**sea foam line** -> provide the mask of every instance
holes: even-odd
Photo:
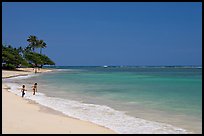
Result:
[[[77,101],[76,101],[65,99],[54,97],[49,97],[42,93],[37,92],[37,94],[32,96],[32,92],[26,92],[25,99],[29,99],[34,101],[40,104],[61,112],[68,116],[83,120],[92,122],[99,125],[109,128],[120,134],[182,134],[191,133],[183,129],[179,128],[178,128],[168,124],[155,122],[133,117],[125,114],[124,112],[115,110],[105,105],[88,104]],[[21,93],[19,89],[20,85],[13,83],[5,83],[11,88],[7,90],[18,95],[19,96],[21,96]]]
[[[11,77],[1,79],[3,80],[1,81],[13,81],[13,79],[23,79],[30,78],[35,76],[39,76],[39,74],[29,74],[27,75],[19,75]]]

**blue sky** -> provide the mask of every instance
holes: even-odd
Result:
[[[71,2],[53,2],[4,2],[2,4],[2,43],[11,45],[15,47],[24,47],[28,45],[27,38],[31,35],[36,35],[39,39],[43,39],[47,44],[47,48],[42,51],[46,54],[58,65],[76,66],[93,65],[180,65],[202,65],[202,2],[174,2],[165,2],[161,3],[157,2],[99,2],[84,2],[75,3]]]

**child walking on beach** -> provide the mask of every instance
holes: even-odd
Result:
[[[36,83],[32,86],[33,88],[33,94],[34,96],[36,91],[37,93],[37,83]]]
[[[24,97],[25,93],[25,91],[28,91],[25,89],[25,85],[23,85],[21,90],[22,94],[22,97]]]

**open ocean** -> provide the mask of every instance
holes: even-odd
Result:
[[[25,99],[31,99],[42,105],[49,107],[72,117],[92,122],[104,126],[113,130],[118,133],[171,133],[202,133],[202,67],[131,67],[127,66],[117,67],[107,67],[107,68],[98,66],[94,67],[73,67],[59,66],[55,72],[39,74],[35,74],[28,76],[17,77],[9,79],[4,79],[3,82],[8,83],[11,88],[9,91],[13,92],[20,96],[21,92],[19,88],[24,84],[28,90],[25,95]],[[38,93],[33,97],[31,87],[36,81],[38,84]]]

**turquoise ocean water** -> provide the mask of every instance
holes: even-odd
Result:
[[[198,133],[202,133],[202,68],[180,67],[108,67],[62,67],[54,67],[59,70],[49,73],[37,74],[27,77],[21,77],[3,80],[12,86],[11,91],[20,95],[20,92],[16,89],[24,83],[29,90],[26,94],[25,99],[31,99],[41,104],[62,112],[67,115],[84,120],[87,120],[114,130],[119,133]],[[32,96],[30,88],[34,82],[38,82],[38,92],[36,96]]]

